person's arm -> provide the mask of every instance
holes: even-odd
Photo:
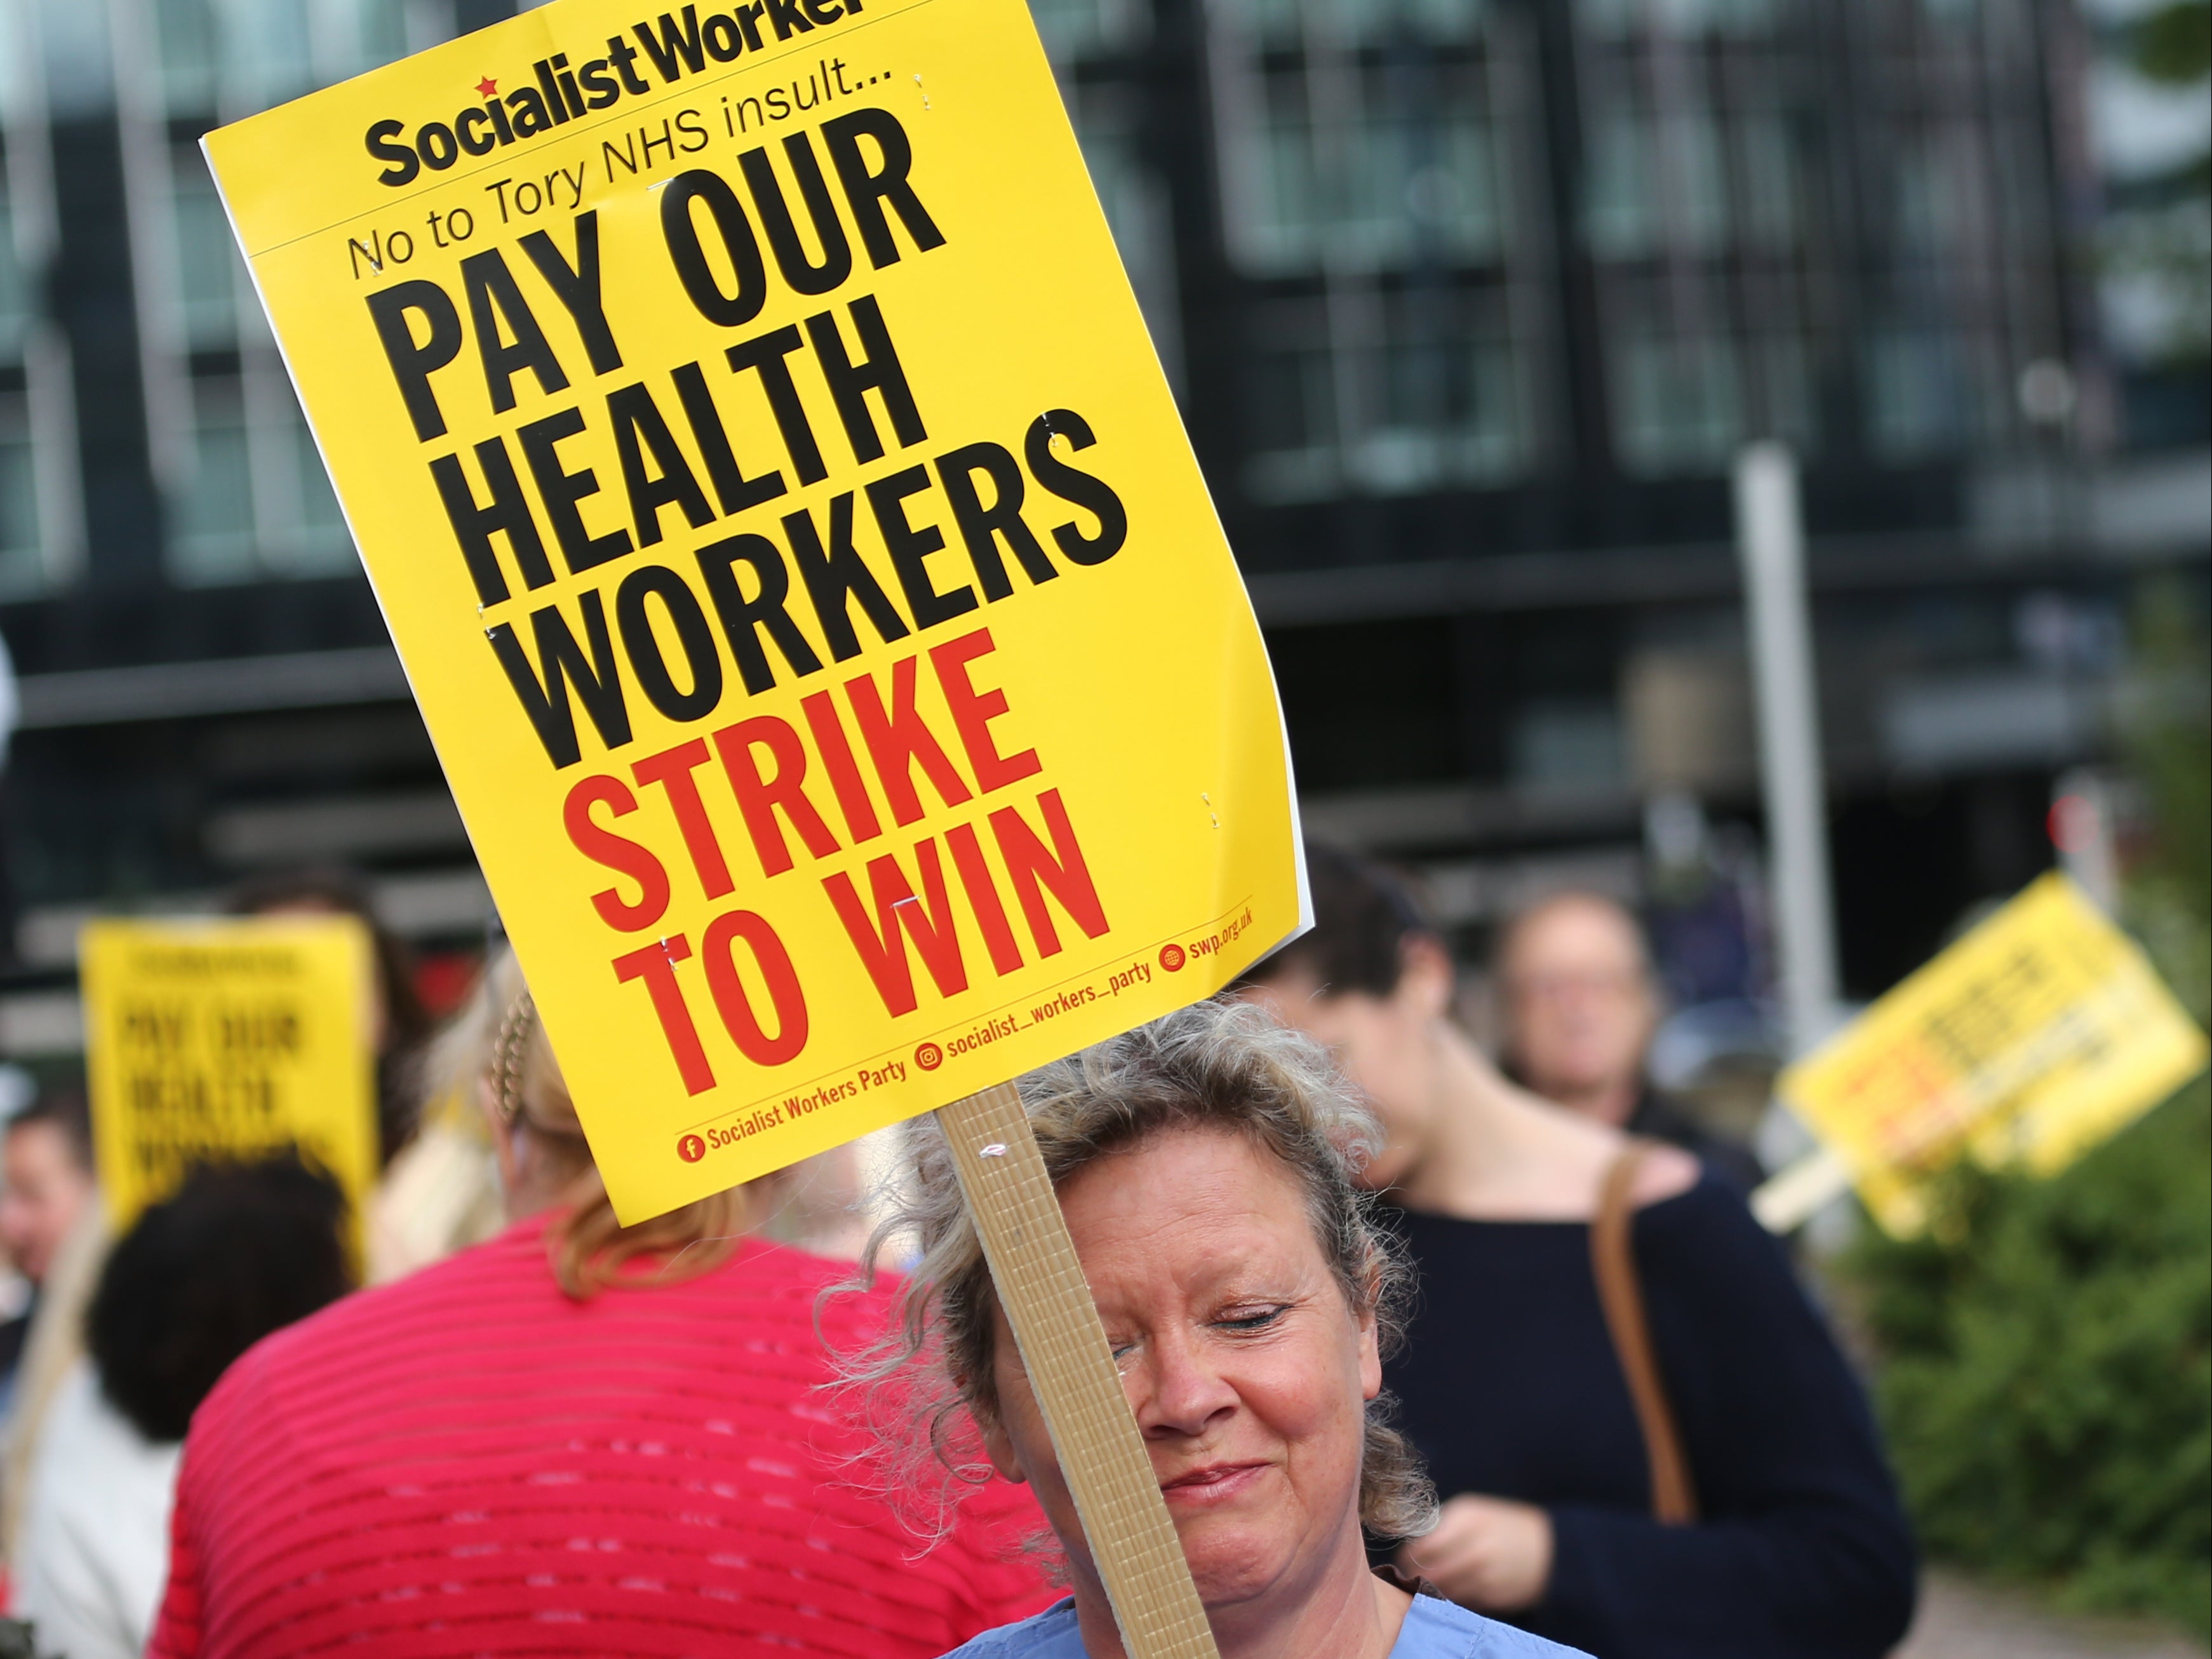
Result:
[[[1597,1652],[1880,1659],[1905,1632],[1915,1601],[1915,1551],[1863,1396],[1825,1326],[1795,1281],[1781,1250],[1735,1199],[1708,1184],[1678,1208],[1638,1217],[1637,1251],[1656,1348],[1697,1486],[1700,1521],[1677,1528],[1614,1510],[1562,1505],[1551,1511],[1552,1560],[1540,1607],[1546,1629]]]

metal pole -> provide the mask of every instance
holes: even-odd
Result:
[[[1797,477],[1793,456],[1782,443],[1762,440],[1740,451],[1735,471],[1735,502],[1750,639],[1763,788],[1785,1011],[1792,1053],[1802,1055],[1828,1033],[1838,997],[1832,897],[1813,642],[1807,598]]]

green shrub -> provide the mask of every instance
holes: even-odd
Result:
[[[2157,1613],[2212,1636],[2212,1089],[2203,1079],[2049,1182],[1961,1168],[1938,1193],[1940,1225],[1913,1242],[1866,1236],[1841,1264],[1881,1357],[1875,1392],[1909,1503],[1929,1553],[1978,1571],[2032,1582],[2077,1608]],[[2130,874],[2127,918],[2192,1015],[2204,1021],[2212,996],[2212,754],[2203,717],[2204,644],[2191,607],[2172,590],[2150,593],[2137,618],[2144,661],[2184,692],[2130,735],[2135,771],[2150,800],[2153,839]]]
[[[1848,1263],[1884,1360],[1875,1390],[1908,1499],[1929,1553],[1985,1572],[2036,1582],[2075,1607],[2154,1612],[2212,1634],[2212,1095],[2203,1081],[2056,1179],[2041,1183],[1961,1171],[1945,1194],[1956,1243],[1869,1238]]]

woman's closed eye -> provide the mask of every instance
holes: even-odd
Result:
[[[1257,1306],[1240,1306],[1213,1316],[1208,1322],[1211,1328],[1237,1335],[1257,1335],[1273,1328],[1291,1310],[1290,1304],[1272,1304]],[[1109,1353],[1118,1365],[1144,1346],[1141,1337],[1109,1335]]]
[[[1257,1308],[1239,1308],[1216,1317],[1213,1322],[1216,1328],[1237,1333],[1253,1334],[1267,1330],[1279,1322],[1289,1311],[1288,1304],[1277,1304]]]

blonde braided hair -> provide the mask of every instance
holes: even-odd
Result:
[[[736,1187],[626,1228],[617,1220],[532,997],[511,951],[501,947],[489,960],[471,998],[435,1041],[428,1061],[429,1094],[477,1098],[485,1090],[502,1123],[537,1137],[541,1153],[565,1179],[557,1202],[562,1212],[546,1228],[550,1263],[564,1293],[584,1300],[621,1279],[625,1265],[636,1258],[657,1258],[665,1262],[658,1280],[694,1277],[721,1264],[762,1216],[753,1188]]]

